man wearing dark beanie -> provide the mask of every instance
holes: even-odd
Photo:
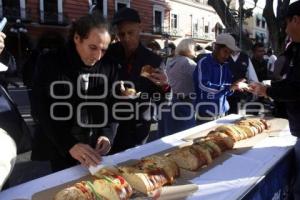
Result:
[[[106,54],[120,64],[119,75],[119,79],[126,82],[127,81],[133,83],[136,91],[141,93],[139,98],[123,100],[125,104],[124,109],[131,109],[131,111],[126,113],[121,114],[122,120],[119,112],[114,114],[119,117],[117,120],[119,124],[111,153],[116,153],[138,145],[144,144],[148,137],[150,129],[152,115],[150,102],[154,102],[152,96],[158,94],[162,97],[167,87],[167,77],[161,69],[162,62],[162,58],[149,50],[142,45],[140,39],[140,34],[142,30],[140,16],[136,10],[129,8],[122,8],[113,16],[112,24],[115,28],[119,42],[112,44]],[[141,71],[144,66],[151,67],[153,68],[153,72],[146,77],[141,75]]]
[[[286,24],[287,22],[286,32],[292,40],[292,42],[288,48],[292,48],[292,51],[287,52],[289,60],[288,59],[289,67],[286,79],[276,82],[272,82],[270,87],[265,86],[258,83],[253,83],[251,86],[253,90],[253,93],[261,96],[270,97],[275,100],[280,101],[285,103],[288,116],[288,119],[291,133],[298,138],[294,148],[296,161],[296,177],[293,189],[294,200],[300,200],[300,138],[299,140],[300,134],[300,74],[300,2],[299,0],[289,5],[286,17]]]

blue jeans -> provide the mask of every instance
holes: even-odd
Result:
[[[162,114],[162,118],[158,123],[158,131],[159,137],[163,137],[169,135],[194,127],[196,124],[195,120],[195,116],[193,102],[191,101],[187,101],[178,99],[175,97],[173,97],[172,102],[172,104],[165,107],[163,108],[167,108],[171,111],[169,112],[163,112]],[[172,114],[172,108],[174,112]],[[186,118],[187,119],[182,119],[182,118]]]
[[[294,200],[300,200],[300,140],[299,137],[294,147],[295,156],[296,162],[296,177],[295,182],[293,188],[293,190]]]

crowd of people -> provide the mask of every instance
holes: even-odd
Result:
[[[264,43],[257,43],[253,45],[251,57],[237,47],[234,36],[227,33],[223,33],[217,36],[212,53],[201,55],[196,60],[195,48],[197,44],[190,38],[182,39],[177,46],[170,42],[170,56],[166,60],[158,54],[159,48],[153,41],[146,46],[142,44],[140,36],[142,29],[140,16],[136,10],[129,8],[120,9],[114,16],[111,23],[117,37],[112,43],[109,24],[101,15],[95,13],[84,16],[73,22],[67,43],[56,49],[44,52],[37,57],[32,70],[32,80],[30,80],[32,111],[37,126],[33,141],[32,160],[46,160],[50,161],[53,172],[67,168],[79,163],[85,167],[94,166],[101,163],[101,156],[120,152],[146,143],[154,120],[158,123],[158,131],[157,138],[163,137],[224,116],[230,113],[238,113],[242,102],[262,102],[265,97],[270,97],[277,102],[283,102],[290,124],[291,134],[300,137],[299,114],[299,90],[300,50],[300,0],[289,6],[286,18],[287,26],[286,31],[292,41],[284,52],[277,58],[270,48],[266,55]],[[300,144],[299,139],[295,146],[297,169],[300,173]],[[132,96],[124,96],[122,87],[133,88],[137,93]],[[295,186],[295,199],[299,199],[300,178],[298,173]],[[151,66],[153,72],[145,76],[140,74],[145,66]],[[0,33],[0,49],[4,43],[5,34]],[[262,84],[266,80],[273,80],[271,85]]]

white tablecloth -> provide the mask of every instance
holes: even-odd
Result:
[[[297,139],[289,134],[288,127],[282,127],[282,129],[276,137],[268,137],[261,141],[248,151],[240,155],[231,154],[230,158],[199,176],[190,181],[198,185],[199,189],[187,199],[202,199],[208,200],[227,199],[236,199],[251,189],[255,183],[261,179],[279,160],[291,150]],[[110,156],[105,157],[104,163],[109,164],[116,164],[131,159],[139,159],[144,156],[159,152],[172,146],[176,146],[185,143],[181,139],[221,123],[230,123],[241,116],[236,115],[230,115],[212,122],[186,130],[136,148],[130,149],[124,152]],[[28,182],[1,192],[0,197],[1,200],[19,199],[31,199],[31,196],[35,193],[69,181],[77,179],[88,174],[88,170],[80,166],[76,166],[29,182]]]

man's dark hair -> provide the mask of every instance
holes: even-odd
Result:
[[[290,4],[286,13],[285,16],[288,20],[290,20],[294,17],[292,16],[300,16],[300,1],[298,1],[300,0],[296,1]]]
[[[199,51],[203,49],[198,43],[196,46],[195,44],[195,51]]]
[[[264,48],[265,47],[263,43],[259,42],[258,42],[254,44],[252,48],[252,51],[254,51],[258,48]]]
[[[146,46],[151,49],[154,50],[161,50],[161,48],[158,42],[157,42],[153,40],[149,42]]]
[[[170,50],[175,50],[176,49],[176,45],[172,42],[169,42],[168,44],[168,48],[172,49]]]
[[[267,53],[267,54],[271,55],[275,53],[274,52],[272,48],[268,48]]]
[[[109,30],[109,25],[104,17],[100,14],[96,12],[92,13],[94,14],[89,14],[79,18],[79,19],[73,22],[69,33],[69,40],[73,40],[75,34],[77,34],[79,35],[81,39],[86,38],[87,38],[89,33],[91,29],[96,28],[102,28],[107,30],[108,32]]]

